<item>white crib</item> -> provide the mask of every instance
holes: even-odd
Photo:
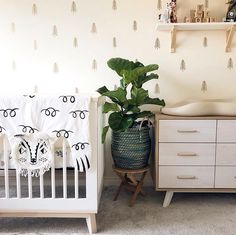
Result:
[[[0,204],[0,217],[63,217],[86,218],[88,229],[91,234],[97,231],[96,220],[95,216],[98,211],[98,209],[103,183],[104,162],[103,153],[103,146],[101,143],[101,131],[103,126],[102,109],[102,98],[97,98],[92,98],[90,114],[90,134],[92,151],[91,162],[91,168],[85,173],[80,173],[77,168],[70,170],[67,169],[66,164],[66,158],[63,158],[63,168],[60,170],[55,169],[54,165],[52,160],[52,167],[49,174],[41,175],[35,184],[35,178],[28,175],[26,179],[15,172],[16,170],[8,170],[8,162],[9,160],[6,142],[3,146],[4,160],[1,171],[0,180],[1,193]],[[61,174],[61,184],[59,187],[62,192],[59,198],[56,192],[58,184],[56,174]],[[86,190],[86,196],[81,197],[80,187],[83,183]],[[68,188],[73,188],[73,197],[68,195]],[[22,195],[23,187],[27,189],[27,195],[23,197]],[[15,188],[15,195],[11,195],[11,187]],[[35,187],[38,191],[38,195],[34,196],[34,191]],[[65,143],[63,146],[63,151],[66,157],[65,150]],[[50,188],[50,196],[48,196],[47,189]]]

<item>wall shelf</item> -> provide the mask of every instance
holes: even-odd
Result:
[[[162,31],[170,31],[171,35],[171,53],[175,53],[176,49],[176,40],[177,32],[180,31],[205,31],[222,30],[226,32],[226,43],[225,52],[230,52],[232,41],[236,27],[236,22],[216,22],[214,23],[164,23],[159,23],[157,26],[157,30]]]

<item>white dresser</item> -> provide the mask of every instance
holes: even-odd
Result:
[[[169,205],[173,196],[174,192],[236,192],[236,117],[179,117],[156,114],[156,157],[155,168],[156,190],[161,191],[167,191],[163,205],[165,207]]]

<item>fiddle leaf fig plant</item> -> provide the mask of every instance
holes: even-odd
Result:
[[[145,66],[142,63],[130,61],[126,59],[120,58],[111,58],[107,63],[109,67],[117,73],[120,78],[120,85],[117,89],[113,90],[109,90],[106,86],[101,87],[96,91],[103,96],[109,98],[109,102],[107,101],[103,106],[103,113],[110,113],[108,120],[108,126],[103,127],[102,138],[102,142],[105,142],[106,135],[110,127],[113,131],[124,131],[132,127],[136,123],[139,118],[148,118],[154,115],[151,111],[141,111],[141,106],[147,104],[157,105],[161,106],[165,106],[165,101],[158,98],[150,98],[148,91],[142,88],[143,84],[153,79],[158,79],[158,75],[155,73],[149,73],[158,70],[159,66],[156,64],[152,64]]]

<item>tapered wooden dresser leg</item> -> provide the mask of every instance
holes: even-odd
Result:
[[[90,234],[98,232],[97,231],[96,216],[95,214],[90,214],[86,219],[88,229]]]
[[[165,198],[163,203],[163,207],[168,207],[169,206],[173,196],[174,192],[172,191],[166,191]]]

